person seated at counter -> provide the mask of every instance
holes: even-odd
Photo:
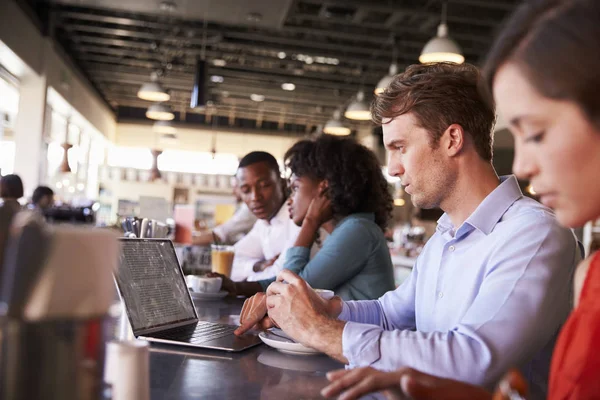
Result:
[[[248,208],[257,219],[253,227],[247,235],[235,244],[234,249],[235,253],[231,278],[235,281],[252,281],[274,277],[283,268],[283,259],[279,256],[285,252],[287,244],[296,238],[300,229],[289,219],[285,203],[288,196],[287,184],[280,171],[279,165],[274,157],[268,152],[256,151],[248,154],[240,160],[236,176],[240,196]]]
[[[230,244],[235,244],[253,228],[257,219],[242,199],[239,192],[238,180],[234,178],[233,192],[238,206],[233,216],[223,224],[217,226],[211,230],[203,232],[192,239],[194,245],[207,246],[213,243],[215,234],[221,243]]]
[[[30,203],[31,208],[37,209],[41,211],[51,208],[54,204],[54,191],[50,188],[46,186],[38,186],[34,191],[32,195],[32,200],[31,205]]]
[[[347,300],[374,299],[394,288],[393,268],[387,243],[383,233],[391,214],[393,200],[375,154],[352,139],[323,135],[314,140],[303,140],[293,145],[285,154],[286,166],[291,172],[291,196],[288,202],[290,217],[296,225],[301,227],[299,235],[286,253],[284,267],[299,274],[314,288],[332,290],[340,297]],[[232,282],[226,279],[222,287],[235,294],[250,295],[262,292],[276,279],[272,278],[253,282]],[[330,234],[325,241],[318,232],[321,226]],[[310,249],[316,244],[320,249],[312,258]]]
[[[481,79],[477,68],[468,64],[439,63],[411,66],[395,77],[384,93],[376,97],[371,109],[375,121],[383,126],[384,143],[389,152],[388,173],[399,178],[415,205],[424,208],[440,207],[443,211],[435,233],[426,244],[409,277],[401,286],[376,300],[362,301],[323,300],[310,289],[306,281],[285,268],[267,290],[266,304],[253,298],[246,301],[238,335],[257,323],[262,327],[277,325],[298,342],[321,351],[353,367],[371,367],[386,371],[409,366],[422,372],[492,388],[510,366],[519,365],[531,388],[533,398],[542,397],[547,388],[550,355],[558,332],[570,310],[571,277],[581,254],[576,239],[571,231],[560,226],[551,210],[532,199],[524,197],[514,176],[498,177],[492,165],[492,133],[496,111],[479,90]]]
[[[21,209],[21,204],[17,201],[24,195],[24,191],[23,184],[21,178],[17,175],[13,174],[10,174],[0,177],[0,198],[4,206],[14,208],[15,212]]]

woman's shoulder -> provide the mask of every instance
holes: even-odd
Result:
[[[363,231],[374,232],[383,234],[382,230],[375,222],[374,214],[370,213],[355,213],[357,214],[352,214],[344,218],[339,222],[334,230],[334,234],[337,230],[339,233],[344,232],[350,232]]]

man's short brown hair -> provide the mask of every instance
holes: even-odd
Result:
[[[492,133],[495,122],[495,112],[494,107],[482,91],[482,79],[478,68],[469,64],[433,63],[429,64],[410,65],[404,72],[397,75],[382,94],[376,96],[371,106],[371,110],[374,122],[381,125],[383,120],[391,119],[407,113],[413,113],[419,125],[429,132],[431,145],[435,148],[439,143],[440,137],[450,124],[458,124],[472,137],[477,151],[481,158],[491,162],[493,138]]]

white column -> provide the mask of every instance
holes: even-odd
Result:
[[[39,76],[32,73],[22,78],[20,85],[19,109],[14,129],[15,155],[14,173],[20,176],[23,182],[26,197],[30,196],[43,178],[41,171],[45,171],[46,155],[43,137],[44,137],[47,86],[45,76]]]

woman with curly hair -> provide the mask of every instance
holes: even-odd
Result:
[[[392,209],[392,198],[376,157],[372,152],[352,139],[325,135],[313,140],[304,140],[295,144],[285,155],[286,166],[292,174],[290,180],[292,194],[288,202],[290,217],[301,229],[295,243],[287,252],[284,267],[298,274],[314,288],[331,289],[344,300],[374,299],[393,289],[393,270],[387,245],[383,233]],[[309,260],[309,250],[318,236],[319,226],[331,233],[313,259]]]
[[[283,267],[296,272],[314,288],[332,290],[344,300],[376,299],[394,288],[393,267],[385,238],[383,233],[391,213],[393,200],[376,157],[372,152],[352,139],[323,135],[314,140],[303,140],[293,145],[285,155],[286,165],[291,173],[291,184],[292,194],[288,202],[290,217],[301,229],[294,243],[290,244]],[[251,296],[264,291],[276,278],[252,282],[235,282],[223,277],[223,289],[237,295]],[[315,243],[321,249],[311,258],[311,249]]]

